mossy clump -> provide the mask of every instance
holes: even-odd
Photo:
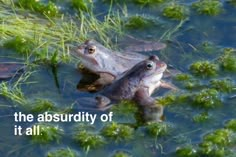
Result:
[[[219,80],[213,79],[215,80],[211,80],[210,83],[211,88],[217,89],[216,90],[221,92],[230,93],[233,89],[233,84],[232,80],[228,79]]]
[[[47,157],[79,157],[78,153],[76,151],[72,150],[69,148],[60,148],[62,149],[58,149],[47,153]]]
[[[81,131],[79,131],[79,132],[75,134],[74,139],[77,143],[78,142],[81,147],[86,150],[97,148],[105,144],[104,138],[102,136],[98,135],[95,133],[89,132],[85,130]]]
[[[61,138],[64,133],[64,132],[65,131],[57,126],[49,124],[42,123],[38,123],[38,124],[33,125],[35,126],[39,126],[40,130],[40,135],[32,135],[31,138],[32,136],[32,141],[36,143],[44,144],[48,144],[48,143],[56,141],[58,144]]]
[[[166,123],[154,122],[149,124],[148,124],[146,128],[147,128],[147,133],[151,136],[155,137],[159,137],[167,134],[168,133],[168,129],[171,127],[167,124]]]
[[[125,100],[126,101],[121,101],[119,104],[115,105],[111,108],[112,111],[116,113],[116,115],[119,114],[124,116],[125,115],[133,114],[137,112],[138,112],[138,108],[136,104],[133,102]]]
[[[155,23],[156,22],[152,19],[150,19],[144,16],[138,15],[133,16],[129,17],[125,23],[125,25],[124,26],[129,29],[146,29],[152,27],[153,27],[153,26]]]
[[[197,152],[197,150],[191,145],[186,145],[188,146],[181,147],[176,149],[176,153],[177,157],[198,157]]]
[[[221,104],[221,100],[219,98],[219,92],[218,94],[217,90],[213,89],[204,89],[200,91],[200,92],[193,95],[193,101],[194,105],[195,105],[199,107],[207,109],[211,108],[215,108],[217,106]]]
[[[14,50],[15,51],[21,54],[27,54],[31,53],[34,48],[35,48],[36,44],[30,39],[20,36],[17,36],[13,38],[4,42],[3,45],[3,47]]]
[[[162,12],[162,15],[169,18],[177,20],[181,20],[186,18],[188,14],[188,8],[187,10],[186,6],[173,3],[169,5],[164,8]]]
[[[194,63],[190,66],[190,70],[195,76],[204,77],[209,77],[217,75],[218,67],[216,64],[212,63],[211,63],[208,61],[198,61]]]
[[[184,74],[178,74],[174,79],[179,82],[176,83],[180,83],[180,87],[181,85],[182,87],[187,89],[190,90],[194,89],[201,88],[202,85],[199,79],[196,79],[191,76],[192,75]]]
[[[110,157],[132,157],[132,155],[131,154],[124,151],[117,151]]]
[[[201,113],[197,115],[194,116],[193,119],[194,122],[199,123],[207,121],[209,119],[209,115],[208,112],[204,112],[202,113]]]
[[[222,68],[223,69],[230,72],[236,72],[236,53],[235,49],[230,48],[226,48],[225,50],[224,48],[224,54],[219,58],[220,64]]]
[[[215,57],[216,53],[217,51],[218,53],[219,48],[217,47],[218,46],[213,43],[214,42],[207,41],[203,41],[198,47],[197,45],[197,49],[198,51],[196,52],[199,52],[203,54],[204,55],[214,55]]]
[[[203,138],[204,142],[210,142],[219,146],[227,146],[231,143],[231,139],[232,131],[228,129],[219,129],[217,130],[212,133],[210,133],[204,136]]]
[[[126,125],[120,124],[118,124],[114,122],[110,124],[109,124],[102,129],[101,132],[102,135],[116,142],[127,141],[131,139],[132,139],[134,130],[130,127]]]
[[[221,2],[218,0],[200,0],[192,4],[192,6],[199,14],[210,15],[216,15],[220,14],[223,10],[223,6]]]
[[[187,74],[177,74],[174,79],[178,81],[188,81],[192,79],[193,78],[189,75]]]
[[[78,11],[90,12],[91,10],[92,1],[82,0],[73,0],[71,1],[73,8],[74,8]]]
[[[168,95],[163,97],[159,99],[157,99],[157,103],[162,105],[165,106],[173,104],[176,100],[177,98],[175,95],[171,94]]]
[[[41,14],[44,15],[51,17],[54,17],[59,15],[59,10],[57,6],[51,1],[50,1],[47,3],[43,3],[37,0],[19,0],[16,2],[16,6],[17,5],[26,9],[28,9]]]
[[[38,99],[34,101],[30,106],[30,111],[34,113],[41,113],[47,111],[52,111],[56,109],[56,107],[54,103],[48,100],[40,99]]]
[[[135,3],[142,6],[152,6],[165,2],[164,0],[134,0],[134,4]]]
[[[236,119],[231,119],[233,120],[228,121],[225,126],[226,128],[232,130],[234,132],[236,132]]]
[[[199,155],[202,156],[207,156],[222,157],[227,156],[230,152],[230,151],[226,149],[231,145],[233,140],[232,139],[232,135],[233,137],[232,131],[228,129],[219,129],[215,131],[204,136],[203,138],[203,142],[199,144]]]

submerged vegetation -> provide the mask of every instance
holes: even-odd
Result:
[[[173,19],[180,20],[185,19],[187,17],[188,11],[187,7],[185,7],[185,6],[173,3],[171,3],[171,4],[165,7],[162,12],[163,16]]]
[[[55,142],[59,143],[61,138],[64,133],[64,129],[63,131],[59,126],[56,126],[51,124],[41,123],[37,123],[39,124],[35,124],[31,127],[35,126],[39,126],[40,130],[40,135],[32,135],[31,138],[32,136],[32,140],[34,143],[45,144],[49,144],[51,142]]]
[[[71,148],[68,148],[64,149],[66,148],[62,148],[60,149],[56,149],[58,150],[51,151],[47,153],[47,157],[79,157],[78,153],[76,151],[69,149]]]
[[[223,9],[222,4],[219,0],[200,0],[192,4],[192,6],[198,13],[208,15],[217,15],[221,13]]]
[[[108,138],[111,139],[111,140],[116,142],[127,141],[131,139],[132,139],[133,133],[134,132],[133,128],[130,127],[125,125],[120,124],[116,124],[114,121],[113,123],[109,124],[102,129],[101,131],[102,135],[103,135]]]

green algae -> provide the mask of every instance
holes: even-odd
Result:
[[[142,6],[153,6],[158,5],[166,1],[162,0],[134,0],[134,4],[135,3]]]
[[[192,4],[192,7],[200,14],[208,15],[212,15],[212,16],[220,14],[223,10],[223,6],[221,2],[218,0],[200,0]]]
[[[59,10],[57,6],[51,1],[50,1],[47,3],[43,3],[37,0],[18,0],[16,3],[15,1],[16,5],[17,5],[23,8],[28,9],[32,11],[36,12],[40,14],[45,15],[49,17],[54,17],[59,15]]]
[[[194,116],[193,119],[194,122],[198,123],[207,122],[205,121],[209,120],[209,116],[208,112],[203,112],[199,114]]]
[[[72,0],[71,2],[73,7],[78,11],[80,12],[81,11],[90,12],[91,10],[92,1],[77,0]]]
[[[133,128],[130,127],[126,125],[118,124],[114,122],[112,123],[107,125],[101,130],[101,134],[111,140],[117,142],[127,141],[133,138],[134,131]]]
[[[195,76],[204,77],[209,77],[216,76],[218,71],[218,66],[216,64],[212,63],[211,63],[208,61],[198,61],[194,63],[190,66],[190,70]]]
[[[177,148],[176,153],[177,157],[198,157],[196,148],[192,147],[194,146],[188,145],[186,146]]]
[[[124,152],[126,151],[117,151],[110,157],[132,157],[132,155],[129,155],[131,154]]]
[[[165,7],[162,12],[162,15],[171,19],[179,20],[183,20],[183,19],[187,18],[188,14],[188,10],[186,6],[174,3],[171,3],[171,4]]]
[[[232,119],[228,121],[225,125],[226,128],[232,130],[234,132],[236,132],[236,119]]]
[[[33,39],[29,39],[22,36],[17,36],[13,38],[8,40],[3,43],[3,47],[14,50],[19,53],[21,54],[25,54],[29,55],[36,46],[36,44],[31,40]]]
[[[234,85],[232,81],[233,80],[228,79],[224,79],[220,80],[214,79],[215,80],[211,80],[210,83],[211,88],[213,88],[217,90],[218,91],[226,93],[230,93],[233,89]]]
[[[132,16],[128,18],[124,25],[127,29],[141,29],[141,30],[153,27],[153,25],[157,24],[156,23],[155,19],[148,18],[147,16],[137,15],[133,16]]]
[[[53,151],[51,151],[47,153],[47,157],[79,157],[78,153],[75,151],[69,148],[60,148],[62,149],[57,149]]]
[[[95,133],[89,132],[85,130],[77,132],[74,136],[74,139],[84,150],[89,151],[90,149],[94,149],[99,147],[105,144],[106,143],[103,137]]]
[[[220,63],[220,67],[221,66],[223,70],[230,72],[236,72],[236,55],[235,51],[236,53],[235,49],[229,48],[225,48],[223,54],[219,59]]]
[[[31,110],[30,108],[30,112],[35,113],[42,113],[46,111],[51,111],[56,110],[56,106],[52,101],[43,99],[36,99],[30,106]]]
[[[146,127],[147,131],[147,134],[153,137],[160,137],[168,134],[170,127],[168,124],[164,123],[156,122],[151,122],[153,123],[149,123]]]
[[[220,100],[218,91],[214,89],[204,89],[199,92],[195,94],[194,93],[193,104],[201,108],[209,109],[210,108],[214,108],[220,105],[221,104],[221,100]]]
[[[33,125],[34,126],[39,126],[40,130],[40,135],[32,135],[31,138],[34,143],[44,144],[48,144],[52,142],[56,142],[59,143],[61,139],[63,134],[64,134],[64,130],[60,128],[58,127],[60,126],[50,124],[42,123],[38,123]]]

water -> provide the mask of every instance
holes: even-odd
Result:
[[[110,156],[120,150],[137,157],[149,156],[168,157],[176,156],[175,152],[177,148],[189,144],[196,145],[201,143],[204,135],[220,128],[224,128],[227,121],[236,117],[235,98],[230,99],[229,97],[235,94],[235,91],[229,94],[221,94],[222,106],[208,110],[210,119],[201,123],[197,123],[193,121],[193,116],[205,111],[206,110],[193,107],[186,102],[182,104],[171,105],[165,108],[165,122],[171,126],[168,134],[157,138],[149,136],[145,131],[145,126],[137,126],[134,114],[126,119],[118,116],[114,118],[114,121],[136,125],[133,139],[127,142],[116,143],[112,141],[107,140],[107,144],[96,149],[91,149],[87,152],[83,149],[73,140],[74,128],[77,124],[73,123],[55,123],[65,131],[60,143],[52,142],[48,144],[38,144],[33,143],[30,137],[13,135],[14,127],[16,123],[13,116],[14,112],[21,111],[27,113],[28,111],[21,107],[17,107],[15,103],[4,97],[0,97],[0,124],[1,128],[0,141],[0,152],[3,157],[15,157],[32,156],[39,157],[46,156],[47,152],[58,149],[68,147],[78,152],[84,156]],[[151,52],[151,54],[156,54],[164,61],[185,73],[190,73],[189,66],[194,62],[200,60],[208,60],[212,61],[218,58],[222,53],[222,49],[228,47],[236,48],[236,35],[236,15],[234,14],[236,8],[228,3],[224,2],[224,12],[217,16],[212,16],[200,15],[191,9],[189,18],[174,34],[175,37],[170,41],[162,41],[167,43],[167,48],[159,52]],[[78,91],[76,87],[82,75],[76,68],[75,62],[65,64],[60,63],[56,70],[50,66],[40,65],[33,68],[34,72],[26,82],[31,82],[20,85],[26,98],[32,102],[36,99],[44,99],[52,101],[61,110],[74,104],[73,108],[71,112],[76,113],[81,110],[79,108],[78,100],[87,97],[93,97],[93,94],[82,91]],[[161,16],[159,7],[150,9],[147,7],[140,7],[129,2],[127,5],[129,16],[137,14],[154,17],[158,16],[160,24],[158,28],[154,27],[138,30],[125,30],[127,33],[143,39],[152,39],[156,40],[166,31],[177,26],[179,21],[167,19]],[[95,14],[99,14],[98,18],[102,20],[109,5],[96,0],[95,5]],[[6,61],[19,60],[20,56],[15,56],[14,52],[1,48],[1,61]],[[209,42],[213,44],[214,52],[210,53],[198,52],[194,51],[194,47],[196,48],[204,42]],[[235,83],[236,73],[222,72],[216,78],[230,78]],[[96,122],[94,127],[97,133],[105,124],[101,122]],[[158,92],[153,95],[158,96],[168,94],[168,92]],[[21,123],[22,127],[29,127],[33,123]],[[114,5],[114,10],[120,10],[121,5]],[[74,11],[69,11],[63,10],[68,14],[74,15]],[[193,2],[180,1],[188,6]],[[67,3],[58,2],[62,5],[69,7]],[[103,112],[94,111],[90,113],[102,114]],[[188,92],[187,90],[181,89],[182,92]],[[205,82],[209,81],[206,78]],[[235,143],[232,147],[231,148],[235,147]]]

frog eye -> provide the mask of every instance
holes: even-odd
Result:
[[[94,45],[90,45],[88,48],[88,53],[91,54],[95,53],[96,49],[96,46]]]
[[[154,63],[152,62],[147,62],[146,64],[146,68],[149,70],[153,69],[154,65]]]

